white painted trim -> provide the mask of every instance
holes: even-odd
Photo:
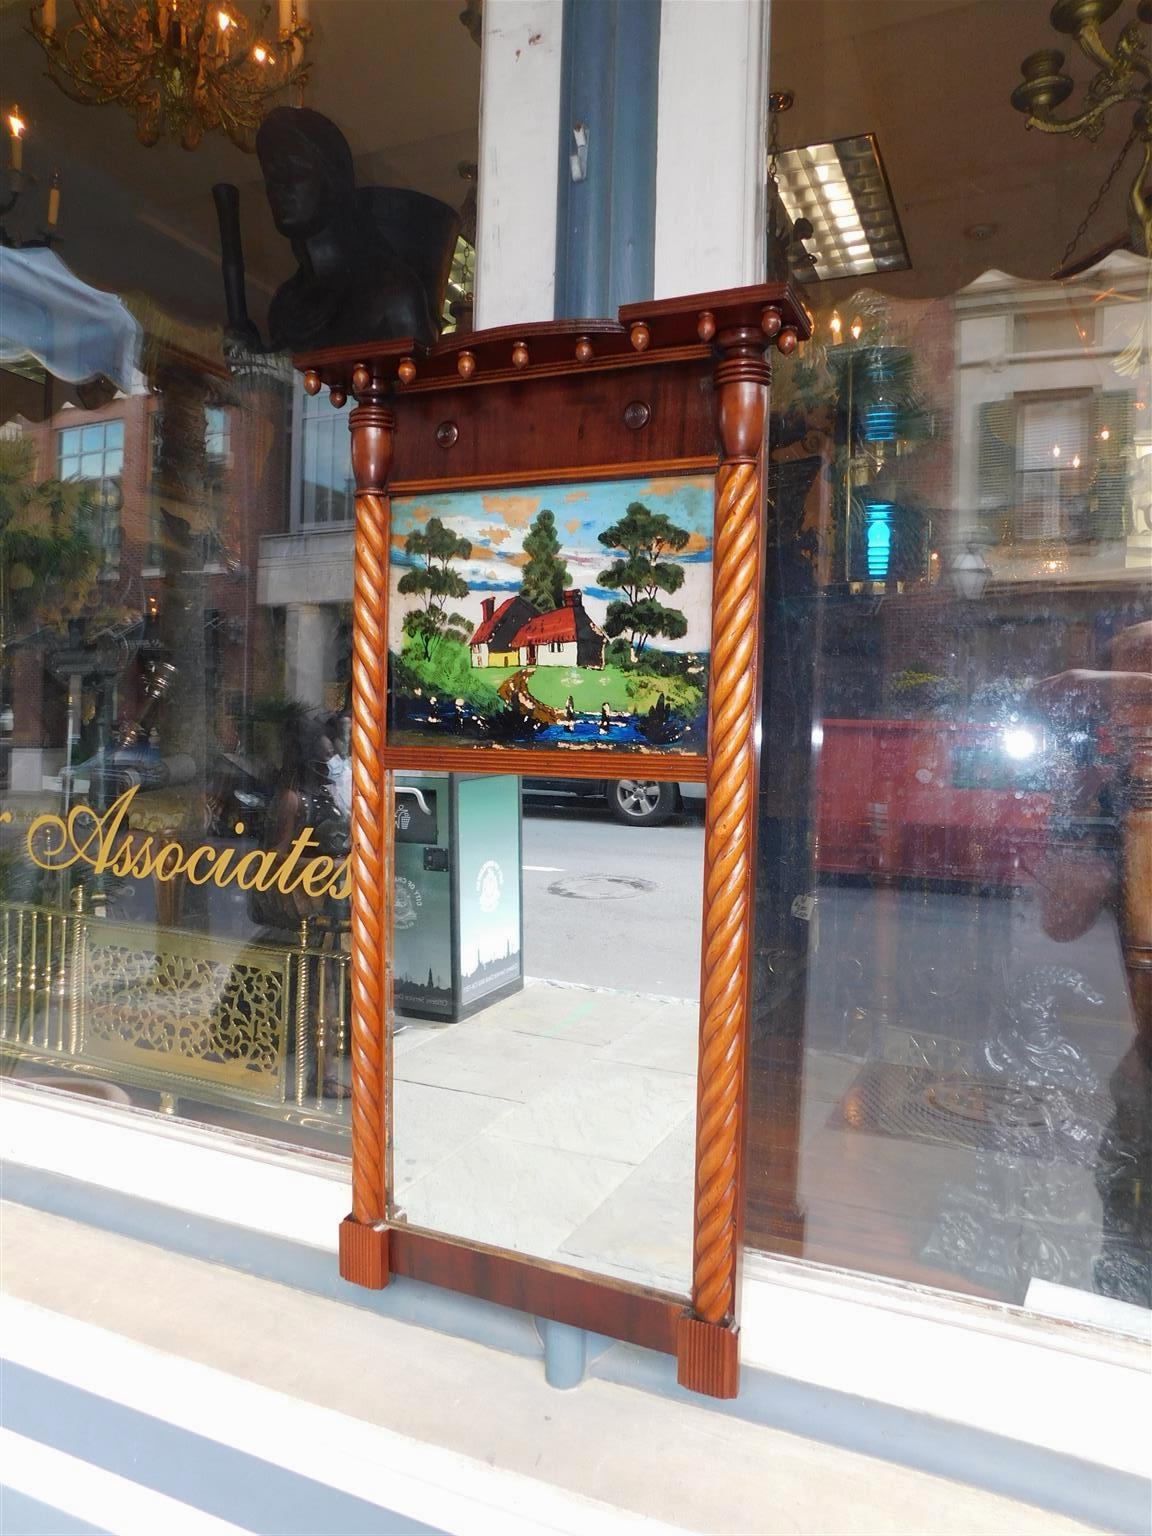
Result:
[[[119,1536],[210,1536],[246,1536],[243,1528],[25,1436],[0,1427],[0,1462],[5,1486],[65,1514]]]
[[[479,329],[554,318],[563,11],[562,0],[485,0],[482,50],[475,323]]]
[[[1152,1419],[1152,1375],[1146,1341],[940,1292],[785,1259],[749,1253],[745,1263],[741,1316],[742,1358],[745,1366],[1014,1439],[1121,1471],[1143,1473],[1147,1470],[1147,1425]],[[338,1225],[348,1209],[350,1173],[344,1160],[300,1152],[147,1114],[7,1082],[0,1089],[0,1159],[61,1176],[79,1178],[119,1193],[329,1252],[336,1250]]]
[[[660,298],[764,281],[766,265],[765,219],[767,167],[768,0],[665,0],[661,10],[655,236],[655,297]]]
[[[463,1536],[537,1536],[552,1532],[576,1536],[673,1536],[673,1527],[333,1410],[276,1391],[173,1353],[160,1351],[94,1325],[9,1297],[0,1302],[5,1358],[78,1388],[399,1514]],[[22,1491],[53,1504],[51,1484]],[[179,1529],[159,1521],[151,1532]]]
[[[744,1365],[1044,1448],[1113,1469],[1145,1476],[1148,1471],[1148,1425],[1152,1420],[1152,1364],[1146,1339],[1085,1328],[1004,1306],[755,1253],[746,1259],[741,1308],[741,1357]]]
[[[337,1249],[338,1227],[350,1207],[350,1167],[343,1159],[304,1153],[214,1129],[201,1128],[142,1111],[129,1111],[49,1090],[28,1088],[7,1080],[0,1089],[0,1160],[79,1180],[135,1198],[331,1252]]]

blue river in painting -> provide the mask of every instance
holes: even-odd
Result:
[[[545,725],[522,720],[508,735],[492,730],[492,722],[476,714],[466,702],[399,699],[392,697],[392,730],[431,729],[433,734],[513,746],[586,747],[595,744],[652,751],[670,747],[682,751],[700,750],[704,735],[704,719],[696,723],[674,715],[657,739],[645,734],[636,718],[613,713],[606,723],[599,712],[577,712],[572,718]]]
[[[614,717],[606,727],[599,714],[577,713],[572,721],[561,721],[543,728],[534,738],[536,742],[544,744],[599,741],[617,745],[634,745],[651,747],[651,743],[636,727],[632,720],[626,720]]]

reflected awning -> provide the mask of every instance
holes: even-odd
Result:
[[[143,340],[143,329],[118,297],[82,282],[52,249],[46,247],[6,248],[0,248],[0,366],[11,367],[34,359],[58,380],[77,384],[103,375],[125,393],[142,393],[147,388],[139,364]]]

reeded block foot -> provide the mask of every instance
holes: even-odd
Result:
[[[677,1327],[677,1378],[680,1385],[698,1393],[719,1398],[736,1398],[739,1390],[739,1327],[707,1323],[686,1312],[680,1316]]]
[[[349,1215],[341,1223],[339,1231],[339,1273],[343,1279],[369,1289],[383,1289],[390,1282],[389,1247],[389,1231],[360,1223]]]

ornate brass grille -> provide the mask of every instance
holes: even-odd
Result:
[[[347,1041],[348,962],[340,947],[326,947],[305,921],[294,948],[252,944],[52,909],[12,905],[0,908],[0,1044],[6,1053],[182,1097],[284,1113],[291,1117],[346,1118],[341,1076]]]

